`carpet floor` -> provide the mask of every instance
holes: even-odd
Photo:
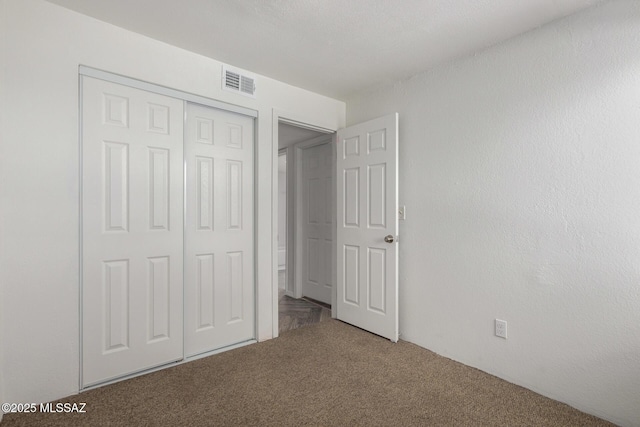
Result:
[[[463,365],[406,342],[394,343],[332,319],[287,332],[277,339],[244,347],[62,399],[58,402],[86,402],[86,414],[6,414],[1,427],[27,426],[373,426],[608,426],[612,424],[475,369]]]

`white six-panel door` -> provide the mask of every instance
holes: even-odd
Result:
[[[325,143],[302,150],[302,179],[304,188],[301,215],[303,219],[302,236],[302,253],[303,261],[301,265],[302,295],[331,305],[332,280],[333,276],[332,267],[333,241],[332,218],[334,214],[333,197],[333,155],[331,143]]]
[[[253,122],[251,118],[195,104],[188,104],[185,146],[185,157],[187,173],[185,255],[185,356],[191,356],[254,338],[254,300],[253,237]]]
[[[83,77],[82,214],[83,221],[82,234],[83,264],[82,371],[83,387],[183,358],[183,180],[183,101],[91,78]]]
[[[340,130],[337,136],[337,242],[337,315],[339,319],[394,341],[398,341],[398,255],[397,246],[398,224],[397,216],[398,208],[397,158],[398,142],[397,128],[398,114],[387,116]]]

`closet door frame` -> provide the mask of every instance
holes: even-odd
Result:
[[[80,65],[78,69],[79,121],[78,135],[79,153],[79,237],[79,299],[78,303],[79,317],[79,390],[84,391],[155,371],[217,353],[257,342],[259,328],[258,321],[258,308],[259,294],[257,269],[258,263],[258,229],[256,220],[258,211],[257,184],[259,177],[257,172],[258,160],[258,111],[170,88],[102,70],[86,66]],[[83,101],[83,77],[90,77],[181,100],[184,104],[185,115],[182,123],[186,125],[186,111],[187,103],[195,103],[246,116],[253,119],[253,142],[254,146],[253,161],[253,192],[254,204],[253,211],[254,233],[253,239],[254,301],[254,339],[191,357],[185,356],[183,343],[183,360],[123,376],[109,381],[87,387],[83,386],[83,249],[83,184],[82,180],[83,160],[83,125],[82,121]],[[183,158],[183,183],[186,187],[186,167]],[[186,215],[186,203],[183,195],[183,214]],[[186,220],[183,220],[183,228],[186,227]],[[183,279],[185,274],[183,269]]]

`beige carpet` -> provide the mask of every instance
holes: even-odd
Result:
[[[405,342],[395,344],[335,320],[328,321],[287,332],[277,339],[245,347],[63,399],[60,402],[86,402],[86,414],[7,414],[1,427],[24,425],[41,426],[217,426],[236,425],[267,426],[351,426],[605,426],[610,424],[527,390]]]

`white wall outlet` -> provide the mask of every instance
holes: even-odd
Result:
[[[495,319],[495,335],[502,338],[507,339],[507,322],[503,320],[497,319]]]
[[[398,212],[398,219],[401,220],[405,220],[406,218],[406,207],[407,206],[403,205],[399,207]]]

